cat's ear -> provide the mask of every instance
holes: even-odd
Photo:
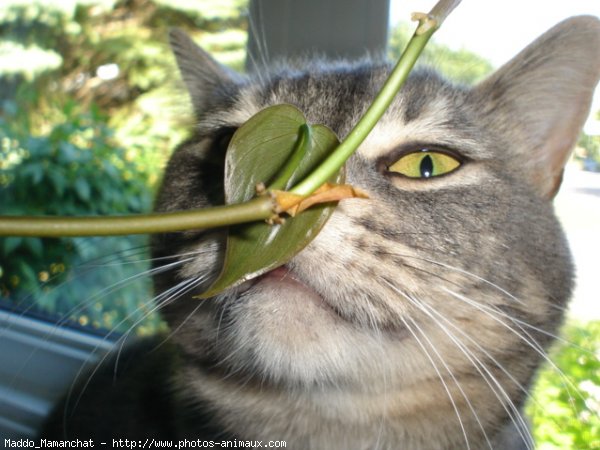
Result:
[[[594,91],[600,75],[600,20],[591,16],[581,16],[568,19],[558,24],[540,37],[509,62],[477,86],[473,92],[482,119],[488,127],[500,131],[510,147],[507,151],[515,152],[511,157],[526,178],[532,181],[534,187],[543,197],[552,198],[559,189],[565,164],[574,146],[589,112]]]
[[[196,114],[201,114],[215,102],[224,97],[230,96],[232,92],[242,79],[240,74],[220,64],[205,51],[194,43],[192,39],[182,30],[174,28],[169,31],[170,45],[175,56],[182,77],[190,94]]]

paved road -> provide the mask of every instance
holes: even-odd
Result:
[[[600,173],[585,172],[571,166],[566,171],[563,185],[555,200],[556,210],[565,228],[571,247],[577,269],[576,291],[570,307],[571,315],[575,318],[583,320],[600,320]]]

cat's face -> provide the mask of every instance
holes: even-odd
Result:
[[[172,235],[155,239],[156,256],[179,254],[185,262],[176,270],[157,278],[157,288],[164,293],[165,313],[190,361],[190,370],[207,375],[196,387],[205,399],[218,403],[227,386],[260,385],[267,395],[281,396],[283,392],[305,392],[295,400],[300,416],[309,410],[355,424],[357,430],[384,417],[404,423],[394,433],[427,431],[426,423],[437,423],[439,436],[460,436],[459,420],[478,441],[516,413],[544,348],[555,331],[571,289],[570,256],[550,202],[559,185],[563,165],[579,131],[600,71],[594,48],[600,40],[599,24],[590,18],[558,26],[484,83],[473,88],[455,87],[428,71],[415,72],[378,125],[347,164],[347,181],[369,193],[369,199],[343,200],[316,239],[284,266],[207,301],[192,298],[209,285],[221,266],[224,236],[219,232]],[[290,102],[305,113],[310,123],[324,123],[343,138],[367,107],[388,72],[388,67],[371,64],[325,66],[321,63],[245,80],[226,72],[177,32],[172,43],[199,115],[196,137],[181,146],[171,160],[158,201],[158,210],[178,210],[221,202],[223,159],[228,136],[246,120],[266,106]],[[445,175],[429,176],[419,157],[414,178],[398,173],[397,162],[425,149],[455,161]],[[220,378],[214,387],[206,380]]]

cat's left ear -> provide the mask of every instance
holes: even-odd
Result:
[[[231,97],[232,93],[243,79],[241,75],[216,61],[205,51],[201,48],[182,30],[175,28],[170,30],[169,35],[170,43],[183,79],[190,94],[195,112],[199,116],[214,104],[225,98]]]
[[[565,20],[545,33],[499,70],[474,88],[472,93],[485,126],[500,131],[510,146],[507,151],[513,152],[510,159],[515,161],[515,170],[524,171],[523,175],[544,198],[552,198],[559,189],[565,164],[575,144],[589,112],[594,91],[600,77],[600,20],[591,16],[581,16]]]

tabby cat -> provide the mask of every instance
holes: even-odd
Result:
[[[216,277],[223,261],[224,237],[222,230],[166,234],[153,238],[158,304],[171,329],[170,335],[143,342],[121,352],[85,378],[56,410],[42,434],[47,437],[76,437],[192,440],[285,441],[291,449],[519,449],[533,446],[522,408],[535,374],[559,325],[572,289],[573,268],[563,232],[553,212],[552,199],[559,188],[564,166],[590,109],[591,98],[600,75],[600,20],[583,16],[560,22],[486,80],[472,87],[454,85],[430,69],[415,70],[381,121],[347,164],[347,182],[368,192],[370,199],[343,199],[317,238],[287,264],[206,301],[196,298]],[[223,68],[179,30],[171,32],[171,44],[198,118],[193,137],[179,147],[169,162],[156,205],[158,211],[184,210],[223,203],[224,154],[233,132],[251,116],[269,105],[289,103],[304,111],[310,123],[324,123],[343,138],[360,117],[390,71],[389,65],[364,61],[356,63],[305,63],[247,77]]]

